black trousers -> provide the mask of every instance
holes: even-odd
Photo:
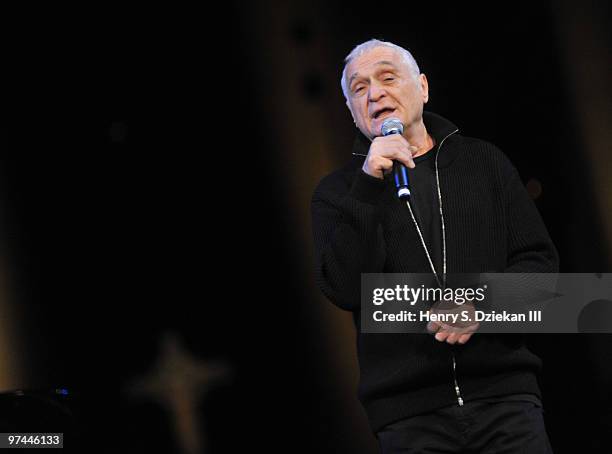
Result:
[[[509,402],[496,402],[472,401],[460,406],[447,407],[428,414],[416,416],[387,425],[377,435],[382,454],[435,453],[521,454],[548,454],[552,451],[545,428],[542,407],[536,403],[519,401]]]

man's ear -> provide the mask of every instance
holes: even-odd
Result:
[[[427,103],[429,98],[429,91],[427,78],[425,74],[420,74],[419,78],[419,82],[423,97],[423,103]]]
[[[350,104],[348,100],[346,100],[346,105],[350,113],[354,123],[356,126],[356,121],[351,108]]]

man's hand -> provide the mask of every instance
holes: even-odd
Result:
[[[382,179],[385,173],[391,170],[393,166],[393,160],[397,160],[410,168],[414,168],[415,166],[412,156],[412,152],[417,150],[417,147],[411,146],[405,138],[398,134],[393,134],[388,136],[374,138],[370,146],[369,151],[362,168],[364,172],[372,176]]]
[[[457,314],[457,322],[430,321],[427,326],[428,331],[435,334],[435,339],[441,342],[445,341],[450,344],[456,344],[454,343],[464,344],[470,339],[472,335],[479,327],[479,323],[474,321],[475,309],[473,303],[466,303],[459,305],[452,302],[440,302],[435,304],[430,308],[429,313],[440,314]],[[462,321],[462,315],[465,311],[470,321]]]

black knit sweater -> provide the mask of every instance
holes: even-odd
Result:
[[[464,401],[518,393],[529,393],[541,396],[536,377],[541,368],[541,360],[527,349],[522,336],[476,334],[464,345],[441,344],[428,334],[366,334],[360,332],[360,273],[429,273],[430,267],[406,206],[398,200],[391,178],[377,179],[362,172],[364,157],[355,157],[347,166],[323,178],[315,190],[312,201],[312,217],[315,248],[317,283],[325,295],[340,308],[352,311],[358,333],[357,346],[361,374],[358,395],[367,413],[374,433],[393,421],[457,403],[452,366],[452,351],[456,359],[456,377]],[[459,135],[453,124],[437,115],[425,111],[424,121],[428,131],[440,146],[438,164],[446,233],[448,273],[498,272],[519,273],[553,273],[558,271],[558,256],[536,208],[527,193],[516,170],[505,155],[493,145],[484,141]],[[370,142],[359,134],[353,152],[366,155]]]

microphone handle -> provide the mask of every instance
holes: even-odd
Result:
[[[401,199],[406,198],[410,196],[409,183],[407,169],[402,163],[398,161],[393,161],[393,174],[398,197]]]

